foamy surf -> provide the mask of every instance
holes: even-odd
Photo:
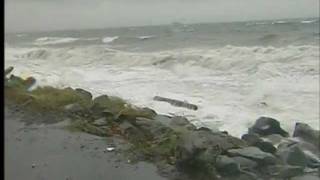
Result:
[[[106,49],[102,46],[87,46],[89,47],[67,48],[6,48],[6,66],[14,66],[17,73],[26,76],[34,75],[40,85],[53,85],[59,87],[73,86],[88,89],[96,96],[102,94],[108,94],[120,96],[138,105],[151,107],[160,113],[169,114],[184,115],[191,119],[194,124],[227,131],[236,136],[242,135],[257,117],[265,115],[279,119],[284,127],[290,132],[294,127],[295,122],[302,121],[314,127],[319,127],[319,89],[318,85],[319,79],[319,46],[261,47],[245,47],[229,46],[213,49],[185,49],[166,51],[137,53]],[[172,106],[164,102],[156,102],[152,100],[155,95],[185,101],[195,104],[199,107],[197,111],[191,111],[187,109]]]
[[[155,36],[153,35],[150,35],[146,36],[138,36],[137,38],[141,40],[145,40],[155,38]]]
[[[34,45],[51,45],[58,44],[69,43],[79,40],[79,38],[65,37],[66,38],[62,37],[43,37],[36,39],[34,43]]]
[[[115,37],[104,37],[102,40],[103,43],[109,43],[113,42],[119,38],[118,36],[113,36]]]

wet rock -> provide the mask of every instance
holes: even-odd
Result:
[[[11,66],[5,69],[5,76],[6,76],[12,72],[14,68]]]
[[[307,166],[310,168],[320,168],[320,158],[318,153],[318,155],[314,154],[311,152],[307,150],[305,150],[303,151],[306,157],[307,161]]]
[[[157,138],[168,135],[169,132],[171,132],[171,129],[161,123],[157,121],[145,118],[139,117],[139,119],[138,117],[134,123],[136,126],[137,127],[146,134],[148,134],[153,138]]]
[[[64,110],[71,113],[77,113],[81,112],[85,110],[79,103],[72,103],[74,104],[69,104],[65,106],[64,105]]]
[[[93,125],[98,126],[107,126],[108,124],[105,117],[102,117],[102,118],[95,120],[94,119]]]
[[[278,146],[284,138],[284,137],[278,134],[274,134],[266,136],[262,139],[265,141],[272,143],[274,146]]]
[[[242,147],[246,145],[242,140],[232,137],[222,133],[214,133],[209,130],[203,128],[198,130],[186,132],[186,133],[181,135],[177,143],[177,150],[176,148],[177,156],[176,154],[177,160],[177,166],[181,171],[189,173],[192,172],[197,172],[202,174],[206,174],[208,177],[212,176],[216,176],[210,173],[213,173],[215,168],[214,165],[217,156],[223,152],[229,149]]]
[[[320,134],[318,130],[315,130],[313,129],[308,125],[304,123],[296,123],[295,128],[293,135],[293,137],[297,137],[303,139],[305,141],[312,143],[314,145],[319,149],[320,149]]]
[[[87,100],[90,100],[91,102],[92,98],[92,94],[89,92],[85,90],[80,88],[76,88],[75,90],[78,95]]]
[[[215,166],[220,174],[224,176],[232,176],[240,174],[241,170],[240,171],[240,166],[234,159],[227,156],[221,155],[219,155],[216,160],[216,164]]]
[[[295,144],[293,145],[288,145],[288,146],[284,148],[284,147],[279,148],[277,155],[286,163],[290,165],[302,167],[302,168],[306,167],[307,163],[307,159],[304,153],[300,148],[300,147]]]
[[[130,142],[135,143],[146,142],[144,141],[150,140],[150,137],[148,137],[140,130],[137,127],[130,123],[126,121],[123,122],[119,124],[119,128],[121,132],[121,134],[127,138]]]
[[[276,164],[277,160],[276,159],[272,154],[261,151],[259,148],[253,147],[243,147],[245,148],[237,149],[232,149],[228,150],[228,154],[231,156],[240,156],[251,159],[259,163],[259,164],[263,164],[267,165],[272,164]]]
[[[273,154],[278,150],[271,144],[273,143],[263,141],[262,142],[258,142],[253,145],[259,148],[259,149],[265,152]]]
[[[257,134],[251,133],[253,134],[246,134],[242,135],[241,139],[247,142],[248,145],[252,146],[256,144],[257,143],[262,141],[262,139],[260,139],[260,138]]]
[[[268,173],[272,176],[274,177],[286,179],[301,175],[303,174],[303,168],[299,166],[290,166],[286,165],[284,166],[280,165],[276,165],[274,166],[268,166],[267,169]]]
[[[319,180],[319,177],[315,175],[304,175],[300,176],[293,177],[289,180]]]
[[[72,122],[72,123],[69,128],[72,130],[73,129],[79,130],[87,133],[99,136],[108,136],[112,135],[111,129],[107,127],[98,127],[94,125],[90,122],[83,120],[79,120]]]
[[[280,127],[280,123],[276,120],[272,118],[266,117],[260,117],[260,118],[256,120],[255,124],[250,128],[249,129],[249,134],[256,133],[260,135],[261,136],[265,136],[275,134],[279,134],[284,137],[288,137],[288,133]]]
[[[170,126],[171,120],[172,122],[172,117],[171,116],[158,114],[159,115],[156,115],[153,119],[157,121],[162,123],[163,124],[167,126]]]
[[[251,160],[250,159],[239,156],[235,156],[237,157],[231,157],[236,163],[240,165],[240,168],[244,170],[248,169],[251,170],[257,167],[258,165],[255,161]]]
[[[190,123],[187,118],[180,116],[174,116],[176,117],[172,117],[169,126],[176,130],[178,130],[182,128],[182,127],[188,130],[195,130],[196,128],[196,126]]]

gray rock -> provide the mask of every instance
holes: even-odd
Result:
[[[270,175],[275,177],[280,178],[286,179],[301,175],[303,174],[303,168],[302,168],[298,166],[290,166],[286,165],[284,166],[280,165],[276,165],[274,166],[269,166],[266,168],[267,170]]]
[[[159,114],[155,116],[154,119],[159,122],[160,122],[165,125],[168,126],[170,125],[172,119],[170,118],[173,118],[167,115],[161,115]]]
[[[241,139],[247,142],[248,144],[248,145],[252,146],[256,144],[257,143],[262,141],[258,135],[254,133],[250,134],[246,134],[242,135]]]
[[[263,140],[271,143],[275,146],[277,147],[281,142],[284,138],[284,137],[278,134],[271,134],[273,135],[264,136],[266,137],[262,138]]]
[[[64,110],[70,113],[77,113],[81,112],[85,110],[82,106],[77,103],[72,103],[74,104],[71,104],[64,106]]]
[[[100,118],[96,120],[94,120],[93,125],[100,126],[104,126],[108,125],[108,124],[105,117],[101,117],[103,118]]]
[[[259,148],[261,150],[268,153],[274,154],[277,150],[272,144],[273,143],[263,141],[262,142],[258,142],[255,144],[253,145]]]
[[[227,156],[221,155],[219,155],[216,160],[216,164],[215,166],[220,173],[221,175],[226,176],[232,176],[240,174],[240,165],[233,159]]]
[[[318,176],[314,175],[304,175],[300,176],[293,177],[289,180],[319,180],[320,178]]]
[[[180,116],[174,116],[176,117],[172,117],[169,126],[174,129],[177,130],[180,128],[184,128],[190,130],[195,130],[196,128],[196,126],[190,123],[188,119],[184,117]]]
[[[307,161],[307,166],[311,168],[319,168],[320,166],[320,162],[319,153],[318,155],[314,154],[311,152],[307,150],[303,150],[304,153],[306,157]]]
[[[250,159],[239,156],[235,156],[237,157],[231,157],[236,163],[240,165],[240,168],[244,170],[248,169],[251,170],[257,167],[258,165],[255,161],[251,160]]]
[[[150,136],[154,138],[162,138],[160,137],[167,135],[170,131],[171,133],[171,129],[161,123],[157,121],[146,118],[138,117],[135,122],[134,124],[142,131]]]
[[[75,90],[77,94],[84,98],[84,99],[91,100],[92,100],[92,94],[90,92],[80,88],[76,88]]]
[[[306,167],[308,161],[304,153],[300,148],[298,145],[294,144],[295,145],[288,146],[285,148],[280,148],[277,153],[278,157],[279,157],[286,163],[290,165],[297,166],[299,166],[303,168]]]
[[[233,148],[237,148],[246,146],[246,143],[241,140],[237,138],[232,137],[222,133],[214,133],[208,129],[201,128],[197,130],[185,132],[186,133],[180,135],[180,138],[177,143],[176,154],[177,161],[176,162],[177,167],[182,171],[191,172],[197,172],[211,176],[215,168],[214,163],[218,155],[227,150]]]
[[[276,159],[272,154],[261,151],[259,148],[255,147],[243,147],[245,148],[237,149],[232,149],[228,150],[228,154],[231,156],[240,156],[251,159],[259,163],[260,164],[276,164],[277,160]]]
[[[261,136],[265,136],[275,134],[279,134],[284,137],[288,137],[289,134],[284,130],[280,127],[280,123],[275,119],[267,117],[260,117],[260,118],[256,120],[255,124],[250,128],[249,129],[249,134],[256,133],[260,135]]]
[[[9,66],[9,67],[5,69],[5,76],[6,76],[12,72],[14,68],[11,66]]]
[[[309,142],[316,146],[318,149],[319,151],[320,147],[320,134],[318,130],[315,130],[313,129],[308,125],[304,123],[296,123],[295,128],[293,135],[293,137],[298,137],[304,140],[305,141]]]

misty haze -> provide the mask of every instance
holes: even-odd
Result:
[[[320,40],[319,19],[319,0],[162,0],[5,0],[5,108],[5,180],[89,180],[220,180],[319,180],[320,173],[319,72],[319,44]]]

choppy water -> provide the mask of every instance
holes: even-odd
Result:
[[[195,124],[228,131],[234,135],[239,135],[245,132],[255,119],[263,115],[278,118],[287,130],[291,131],[296,121],[303,121],[319,129],[319,19],[295,19],[288,20],[210,24],[196,24],[190,25],[176,24],[164,26],[123,28],[113,29],[50,32],[32,33],[6,34],[5,66],[13,65],[17,68],[15,72],[23,76],[33,75],[39,80],[39,84],[48,84],[60,87],[69,86],[86,88],[96,95],[105,93],[120,96],[138,105],[148,106],[161,113],[183,115],[188,116]],[[195,111],[171,106],[165,103],[151,100],[155,95],[187,101],[199,105],[199,110]]]

